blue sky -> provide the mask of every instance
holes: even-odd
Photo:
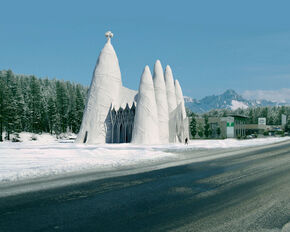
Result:
[[[290,1],[245,0],[241,1],[232,0],[172,1],[95,1],[28,1],[1,1],[0,26],[0,69],[12,69],[15,73],[34,74],[40,77],[58,78],[89,85],[94,67],[99,53],[106,40],[103,34],[110,29],[114,34],[112,42],[119,58],[123,82],[126,87],[137,89],[143,68],[147,64],[152,68],[156,59],[160,59],[164,69],[167,63],[172,67],[174,76],[180,81],[184,94],[196,98],[201,98],[207,95],[218,94],[229,88],[233,89],[240,93],[249,91],[253,94],[257,90],[272,92],[278,92],[283,88],[290,89]]]

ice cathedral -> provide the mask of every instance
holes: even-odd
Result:
[[[161,144],[183,142],[188,135],[188,120],[185,109],[183,95],[178,80],[174,80],[170,66],[167,65],[164,72],[159,59],[155,63],[152,77],[149,67],[145,66],[141,78],[138,92],[127,88],[123,86],[119,64],[117,56],[111,42],[113,35],[110,31],[106,33],[107,41],[98,58],[94,71],[83,116],[81,127],[76,140],[77,143],[95,144],[102,143],[124,143],[147,144]]]

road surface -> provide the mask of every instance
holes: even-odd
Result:
[[[45,190],[30,192],[12,196],[0,197],[0,232],[28,231],[184,231],[290,231],[290,142],[285,142],[278,145],[268,146],[257,149],[251,150],[245,148],[237,155],[201,162],[188,164],[142,173],[118,177],[114,177]]]

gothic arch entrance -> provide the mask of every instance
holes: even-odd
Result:
[[[132,132],[132,128],[130,124],[128,126],[127,124],[126,131],[126,143],[130,143],[131,141]]]
[[[124,143],[125,141],[125,136],[124,129],[125,129],[122,123],[120,126],[120,133],[119,131],[120,134],[119,143]]]
[[[135,109],[135,105],[134,102],[130,108],[127,103],[126,107],[123,109],[121,106],[117,111],[114,107],[111,111],[110,114],[111,129],[112,127],[111,133],[111,137],[110,141],[113,143],[130,143],[132,138],[132,131],[134,123]]]
[[[113,143],[118,143],[119,141],[118,136],[119,138],[118,133],[118,127],[117,123],[115,123],[113,129]]]

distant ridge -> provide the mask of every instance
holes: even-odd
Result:
[[[275,106],[290,105],[286,103],[275,102],[264,100],[248,100],[244,98],[233,90],[232,89],[228,89],[223,93],[219,95],[215,95],[207,96],[201,99],[202,100],[197,100],[187,96],[184,96],[185,106],[193,112],[198,113],[204,113],[214,109],[226,109],[235,110],[239,108],[245,109],[249,107],[268,106]]]

